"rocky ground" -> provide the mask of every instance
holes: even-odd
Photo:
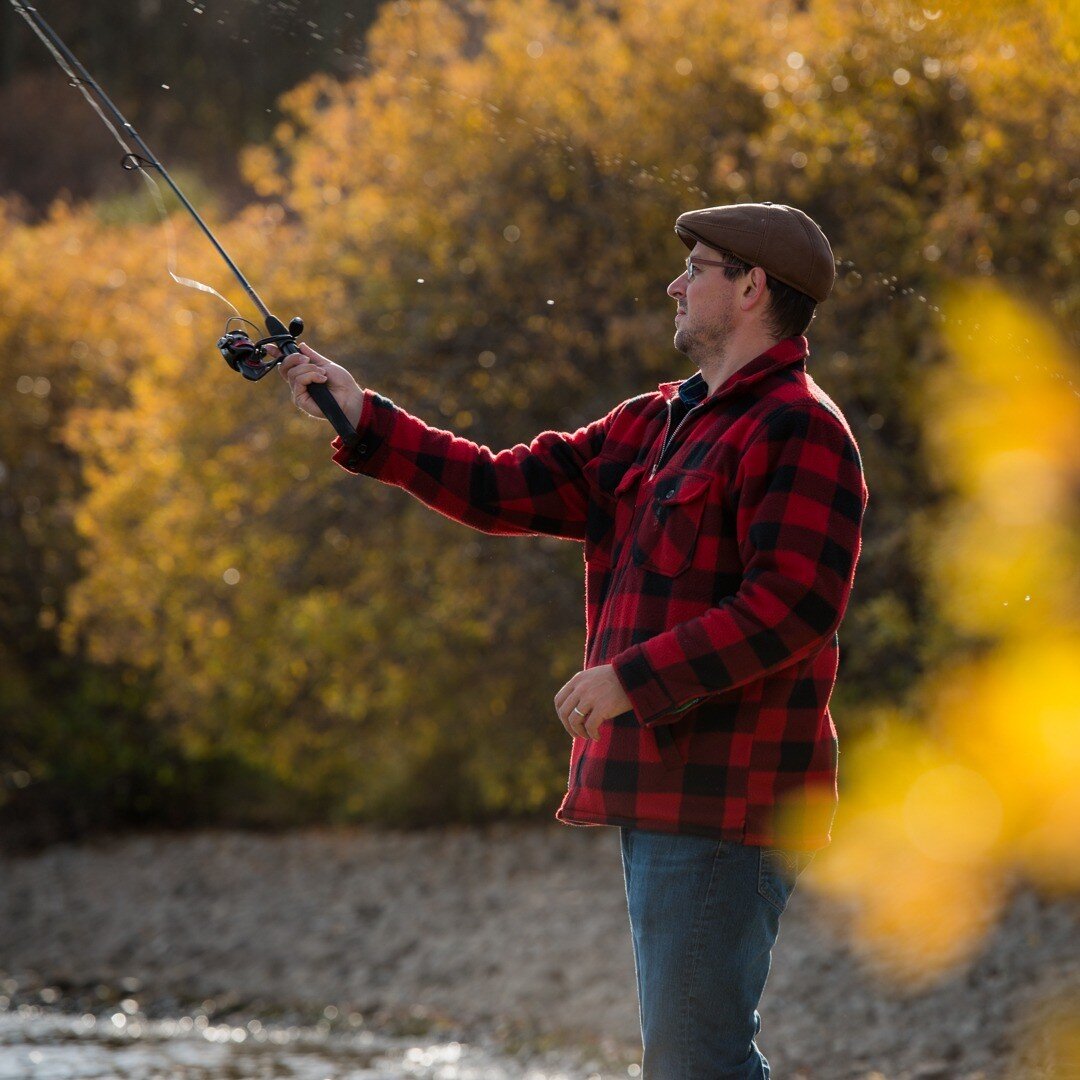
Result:
[[[81,1008],[115,994],[133,997],[149,1012],[178,1014],[205,1000],[215,1009],[270,1016],[285,1010],[336,1010],[392,1025],[445,1023],[506,1039],[584,1045],[614,1061],[632,1062],[638,1043],[635,990],[616,831],[549,825],[417,833],[303,831],[277,837],[235,832],[122,837],[0,859],[0,1001],[30,999]],[[1075,901],[1049,901],[1021,888],[979,956],[927,989],[908,993],[860,966],[847,941],[845,914],[812,890],[812,867],[787,908],[763,1005],[762,1045],[779,1080],[1022,1080],[1071,1074],[1047,1066],[1046,1036],[1031,1037],[1034,1021],[1047,1021],[1080,999],[1080,944]]]

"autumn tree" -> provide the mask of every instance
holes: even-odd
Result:
[[[690,369],[670,345],[671,306],[663,291],[686,253],[671,229],[677,213],[694,206],[749,199],[793,202],[822,222],[840,263],[836,292],[810,328],[812,374],[849,414],[863,450],[872,494],[863,560],[843,638],[843,668],[834,708],[842,737],[859,729],[876,705],[917,696],[919,672],[967,642],[938,612],[925,580],[936,512],[951,492],[922,439],[923,394],[945,351],[941,291],[953,279],[992,275],[1063,323],[1077,312],[1075,183],[1076,122],[1056,104],[1071,93],[1067,42],[1055,4],[1006,5],[992,24],[962,4],[940,14],[902,3],[752,1],[736,6],[675,0],[620,0],[603,5],[497,0],[483,4],[420,2],[387,4],[367,39],[368,67],[351,80],[317,76],[285,95],[275,137],[243,155],[253,203],[221,226],[227,245],[281,315],[303,312],[312,343],[417,416],[499,449],[549,428],[570,430]],[[173,287],[159,269],[169,242],[159,226],[95,226],[89,208],[42,226],[54,244],[83,229],[86,247],[45,267],[30,255],[38,230],[8,225],[20,243],[4,254],[14,282],[46,276],[57,296],[41,351],[59,374],[80,340],[92,368],[109,340],[122,370],[115,387],[72,397],[54,419],[60,432],[41,503],[53,503],[54,467],[72,478],[71,530],[57,541],[65,578],[58,618],[67,647],[96,665],[123,665],[153,686],[145,717],[195,761],[226,753],[267,780],[259,813],[411,821],[531,812],[550,807],[563,783],[566,749],[550,698],[582,661],[581,549],[555,540],[493,540],[442,520],[400,492],[347,476],[328,463],[330,430],[292,411],[277,375],[254,387],[233,376],[212,354],[222,309],[212,298]],[[173,218],[183,272],[235,293],[189,223]],[[0,360],[8,383],[34,373],[8,349]],[[102,267],[106,285],[84,291],[89,266]],[[169,333],[147,338],[147,318]],[[124,285],[103,291],[119,266]],[[1039,363],[1018,345],[1017,363]]]

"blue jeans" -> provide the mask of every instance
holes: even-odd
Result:
[[[814,854],[751,846],[717,839],[661,833],[623,827],[621,833],[623,865],[636,968],[643,1048],[643,1080],[769,1080],[769,1065],[754,1042],[761,1025],[757,1008],[770,969],[771,951],[778,934],[779,921],[798,876]]]

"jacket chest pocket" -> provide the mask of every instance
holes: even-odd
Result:
[[[656,483],[641,511],[642,516],[634,537],[633,556],[636,564],[661,575],[674,576],[684,571],[691,563],[701,530],[710,488],[715,475],[711,471],[667,471]]]

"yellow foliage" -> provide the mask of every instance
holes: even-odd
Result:
[[[1080,890],[1080,583],[1077,573],[1074,499],[1080,467],[1080,401],[1072,381],[1079,374],[1076,361],[1038,318],[999,291],[984,285],[956,291],[946,309],[953,360],[937,374],[924,401],[931,450],[955,484],[958,499],[948,515],[933,561],[939,601],[955,623],[993,643],[977,661],[934,672],[924,689],[925,723],[916,729],[898,719],[848,754],[849,789],[838,821],[837,839],[815,878],[824,889],[854,899],[860,946],[876,961],[911,981],[929,980],[976,949],[1017,874],[1051,890]]]
[[[685,254],[671,227],[679,211],[738,198],[800,203],[824,224],[843,263],[835,294],[812,327],[813,371],[856,423],[873,494],[866,549],[844,647],[849,701],[904,699],[914,665],[937,659],[919,573],[932,564],[935,600],[954,627],[1001,641],[1000,651],[924,690],[937,741],[918,772],[901,769],[876,817],[897,855],[936,871],[896,885],[916,909],[978,867],[1022,865],[1045,882],[1064,845],[1055,823],[1076,811],[1052,706],[1076,691],[1057,671],[1070,662],[1075,547],[1067,503],[1075,484],[1075,399],[1062,400],[1072,364],[1054,338],[999,293],[952,297],[946,347],[934,316],[947,282],[979,275],[1036,283],[1050,314],[1064,321],[1080,306],[1071,162],[1078,142],[1066,35],[1057,2],[941,5],[823,1],[618,0],[605,6],[538,0],[455,3],[384,4],[355,79],[314,78],[286,94],[274,142],[245,151],[243,168],[259,200],[214,229],[279,315],[304,314],[311,342],[422,417],[497,447],[596,418],[618,401],[680,375],[664,288]],[[59,203],[45,222],[30,227],[0,203],[1,458],[17,513],[0,519],[4,534],[55,556],[65,572],[27,586],[28,624],[58,621],[70,649],[135,666],[156,680],[156,719],[194,752],[234,751],[348,814],[374,814],[441,791],[490,812],[547,806],[562,786],[565,746],[550,719],[550,694],[581,660],[580,553],[565,546],[480,540],[328,465],[326,429],[293,413],[276,374],[254,387],[228,372],[213,349],[225,313],[216,299],[177,288],[163,272],[169,235],[158,225]],[[955,725],[947,688],[978,704],[994,739],[1043,733],[1007,750],[1021,765],[1005,777]],[[181,273],[239,293],[192,223],[173,216]],[[924,553],[910,539],[938,497],[927,468],[961,498]],[[931,828],[941,800],[966,819],[954,828]],[[1020,705],[1025,670],[1040,686],[1027,695],[1026,724],[1007,724]],[[957,357],[942,383],[925,379],[947,346]],[[866,917],[867,925],[900,926],[895,904]],[[918,455],[924,416],[936,443],[928,466]]]
[[[939,372],[929,384],[923,406],[938,417],[929,432],[932,453],[943,463],[964,504],[948,523],[934,554],[940,603],[957,625],[974,630],[998,631],[1014,636],[1076,617],[1078,552],[1074,497],[1077,462],[1080,458],[1080,403],[1070,380],[1076,373],[1064,346],[1037,318],[996,290],[984,285],[955,293],[946,332],[957,362]]]

